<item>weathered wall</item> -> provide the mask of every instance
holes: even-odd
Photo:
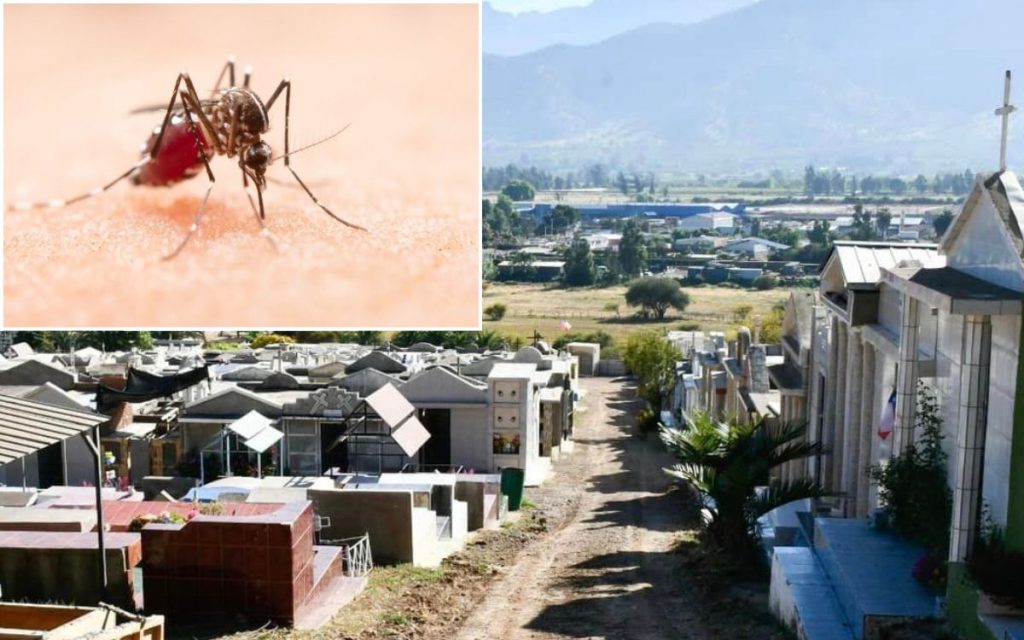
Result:
[[[141,560],[141,547],[138,534],[106,534],[107,552],[108,594],[103,595],[99,587],[99,570],[96,547],[96,535],[92,533],[21,532],[0,532],[0,585],[5,599],[96,605],[100,600],[124,607],[133,608],[132,569]]]
[[[469,469],[480,471],[489,470],[491,443],[487,426],[488,412],[486,405],[476,407],[452,407],[451,412],[451,461],[453,465],[461,465]]]
[[[413,538],[413,504],[411,491],[369,491],[328,489],[309,491],[308,495],[318,516],[330,518],[330,524],[321,530],[321,539],[329,540],[369,535],[374,561],[391,562],[415,562]]]
[[[65,468],[65,484],[69,486],[82,486],[86,484],[95,486],[96,476],[94,455],[82,437],[78,436],[64,440]]]

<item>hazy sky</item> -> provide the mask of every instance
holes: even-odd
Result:
[[[569,6],[577,6],[590,4],[591,0],[489,0],[493,8],[504,12],[517,13],[525,11],[549,11]]]

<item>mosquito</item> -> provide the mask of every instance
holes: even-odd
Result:
[[[230,56],[219,76],[209,99],[200,98],[188,73],[179,73],[161,125],[155,128],[143,149],[140,161],[109,183],[69,199],[13,204],[12,209],[61,208],[100,194],[127,178],[135,185],[154,186],[169,186],[196,176],[205,169],[209,183],[193,221],[181,243],[164,260],[172,259],[182,251],[196,232],[205,212],[207,202],[216,180],[208,161],[217,154],[237,159],[245,191],[263,234],[270,238],[265,222],[263,192],[267,183],[266,170],[272,162],[281,159],[304,191],[323,212],[345,226],[366,232],[365,228],[341,218],[320,202],[290,164],[290,156],[339,135],[343,129],[311,145],[290,151],[289,128],[291,81],[284,78],[265,103],[250,87],[251,68],[245,67],[241,87],[235,83],[235,60]],[[274,158],[270,145],[262,139],[269,129],[269,113],[283,92],[285,105],[284,154]],[[256,188],[258,209],[247,189],[250,180]],[[163,106],[141,108],[134,112],[163,110]],[[220,89],[226,74],[229,88]]]

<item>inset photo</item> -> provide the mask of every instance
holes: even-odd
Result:
[[[234,5],[9,5],[4,7],[4,326],[8,327],[204,327],[213,326],[475,328],[480,324],[480,92],[479,7],[473,4]]]

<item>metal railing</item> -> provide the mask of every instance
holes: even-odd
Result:
[[[411,473],[437,471],[443,473],[463,474],[468,472],[463,465],[459,465],[429,464],[407,463],[401,468],[400,473]]]
[[[345,572],[348,577],[362,577],[367,575],[373,567],[373,561],[371,548],[368,534],[364,534],[361,538],[356,538],[354,543],[346,546],[345,551]]]
[[[452,538],[452,525],[451,518],[447,516],[437,516],[436,525],[437,537],[439,540],[450,539]]]
[[[367,575],[373,568],[372,552],[368,533],[362,536],[339,539],[321,539],[319,544],[342,547],[344,555],[344,574],[348,577],[362,577]]]

